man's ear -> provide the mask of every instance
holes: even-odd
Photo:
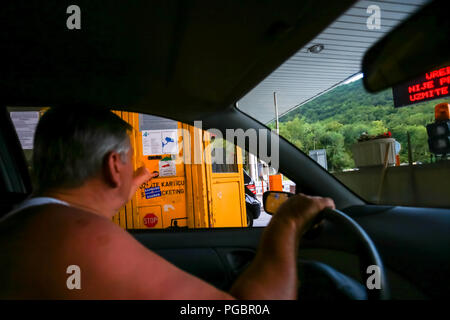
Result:
[[[120,186],[122,181],[121,180],[120,171],[121,173],[121,163],[122,165],[121,157],[119,153],[113,151],[109,153],[105,156],[103,166],[103,170],[105,182],[113,188],[116,188]]]

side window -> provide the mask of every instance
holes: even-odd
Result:
[[[294,191],[292,182],[280,175],[274,175],[264,163],[232,143],[193,126],[172,120],[150,115],[118,111],[112,111],[132,126],[133,130],[129,133],[134,152],[133,157],[133,165],[135,169],[144,166],[152,172],[158,172],[158,176],[140,187],[130,201],[112,218],[115,223],[126,229],[142,229],[146,230],[188,228],[209,228],[266,226],[272,217],[266,214],[262,207],[262,193],[277,183],[285,191]],[[31,164],[35,129],[40,118],[48,108],[13,107],[8,109],[25,154],[31,172]]]
[[[114,221],[125,228],[151,230],[156,229],[246,227],[253,225],[254,220],[258,219],[262,212],[260,195],[256,192],[255,182],[245,178],[244,164],[245,158],[241,149],[235,145],[193,126],[172,120],[150,115],[115,111],[120,116],[132,125],[134,129],[130,136],[134,149],[135,168],[145,165],[151,172],[158,172],[158,177],[142,185],[131,201],[114,217]]]
[[[30,170],[31,170],[31,165],[33,149],[33,143],[34,135],[38,121],[46,108],[36,108],[14,107],[8,107],[8,111],[9,113],[24,152],[27,163]]]

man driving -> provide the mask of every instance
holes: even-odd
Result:
[[[139,186],[154,176],[143,166],[134,172],[132,159],[133,151],[128,134],[132,127],[109,110],[52,108],[41,117],[35,133],[32,173],[35,188],[32,196],[3,218],[0,224],[0,299],[296,299],[298,290],[297,257],[300,238],[310,226],[315,216],[326,207],[334,208],[334,202],[328,198],[295,195],[283,204],[264,231],[254,260],[235,282],[229,292],[222,291],[200,279],[183,271],[143,246],[127,232],[112,222],[112,218],[131,198]],[[70,290],[67,285],[67,268],[72,265],[80,266],[81,274],[81,289]]]

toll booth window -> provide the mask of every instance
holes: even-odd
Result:
[[[234,173],[238,172],[237,158],[236,153],[236,149],[235,145],[223,139],[216,139],[215,137],[211,137],[211,142],[212,146],[211,150],[212,168],[212,173]]]
[[[260,182],[254,164],[256,160],[246,164],[247,158],[244,151],[223,139],[216,139],[199,128],[173,120],[152,115],[112,110],[117,115],[133,127],[128,133],[134,151],[133,160],[134,169],[144,166],[151,172],[155,174],[154,178],[141,185],[129,202],[114,215],[112,221],[123,228],[130,230],[139,229],[146,230],[187,228],[191,229],[208,228],[266,226],[269,220],[262,221],[259,217],[264,216],[261,206],[261,190],[267,190],[268,186],[267,181]],[[31,171],[31,164],[35,131],[39,120],[48,108],[15,107],[8,109]],[[247,174],[244,170],[245,165],[251,169]],[[195,162],[197,157],[201,162]]]

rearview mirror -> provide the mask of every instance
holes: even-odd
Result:
[[[286,192],[278,191],[268,191],[263,194],[263,204],[265,212],[271,215],[275,214],[280,206],[290,197],[294,195],[294,194]]]
[[[447,1],[435,0],[418,11],[370,48],[366,53],[362,61],[363,83],[368,92],[377,92],[392,87],[433,69],[449,65],[450,59],[450,20],[446,9]]]

